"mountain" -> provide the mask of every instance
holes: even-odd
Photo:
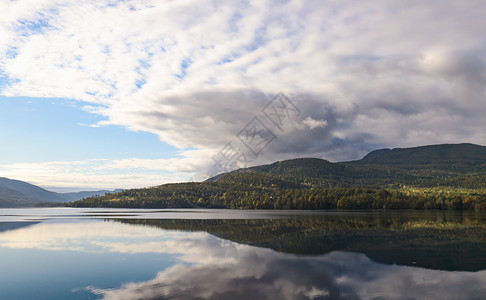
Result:
[[[346,162],[332,163],[323,159],[309,158],[293,159],[266,165],[252,167],[227,173],[208,179],[208,181],[223,180],[229,182],[236,173],[247,172],[262,173],[272,175],[284,180],[302,183],[316,187],[341,187],[345,188],[362,187],[378,188],[396,185],[409,185],[425,187],[438,186],[464,187],[471,188],[486,188],[486,147],[472,144],[445,144],[406,148],[384,149],[372,151],[360,160]]]
[[[71,201],[75,201],[97,195],[102,196],[110,192],[121,192],[122,190],[109,191],[105,190],[97,191],[85,191],[74,193],[60,193],[52,192],[26,182],[0,177],[0,207],[6,208],[7,207],[29,207],[31,206],[49,202],[61,203]]]
[[[463,173],[468,172],[482,172],[486,171],[486,147],[472,144],[448,144],[425,146],[410,148],[383,149],[372,151],[361,160],[353,162],[359,164],[370,164],[392,166],[396,166],[407,169],[432,169],[448,171],[454,171]]]
[[[31,206],[34,204],[40,202],[36,199],[28,196],[9,188],[4,187],[0,187],[0,208],[15,207],[24,207]]]
[[[355,172],[343,165],[332,163],[326,160],[315,158],[300,158],[276,162],[271,164],[258,166],[242,169],[227,173],[221,174],[207,180],[207,182],[223,182],[238,185],[245,181],[266,186],[276,185],[281,187],[290,188],[289,184],[309,186],[309,185],[322,186],[348,186],[351,184],[345,179]],[[246,178],[242,182],[242,177]],[[287,184],[282,185],[285,181]]]
[[[201,183],[190,183],[168,184],[150,188],[129,190],[100,197],[94,197],[68,204],[72,206],[135,207],[158,208],[185,207],[258,208],[316,209],[339,208],[383,208],[422,209],[426,208],[445,209],[486,209],[486,147],[470,144],[444,144],[400,149],[384,149],[373,151],[360,160],[335,163],[316,158],[307,158],[293,159],[260,166],[251,167],[217,175]]]
[[[13,190],[26,196],[30,198],[35,199],[40,202],[63,202],[66,200],[59,193],[51,192],[37,186],[22,181],[5,178],[0,178],[0,188],[7,188]]]
[[[123,189],[117,189],[112,191],[108,190],[88,191],[73,192],[60,194],[64,199],[63,203],[64,202],[71,201],[76,201],[82,199],[91,197],[96,196],[102,196],[108,193],[115,193],[123,191]]]
[[[65,202],[65,199],[58,193],[48,191],[44,189],[26,182],[0,177],[0,207],[27,207],[44,202]]]

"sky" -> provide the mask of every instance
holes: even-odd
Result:
[[[376,149],[465,142],[486,145],[486,3],[481,0],[452,1],[448,0],[304,1],[201,1],[191,0],[169,1],[130,0],[122,1],[0,0],[0,176],[26,181],[54,191],[66,191],[145,187],[171,182],[200,180],[227,170],[299,157],[317,157],[333,161],[355,160]]]

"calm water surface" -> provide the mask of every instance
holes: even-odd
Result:
[[[206,210],[151,210],[45,208],[41,209],[0,209],[0,299],[486,299],[486,213],[475,212],[337,212]]]

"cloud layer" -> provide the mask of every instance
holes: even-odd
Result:
[[[192,166],[189,160],[183,169],[179,166],[180,160],[186,159],[179,157],[170,159],[122,159],[118,160],[104,159],[98,159],[74,161],[57,161],[33,163],[16,163],[0,165],[0,172],[3,174],[8,174],[8,177],[28,182],[32,184],[39,185],[49,190],[63,192],[69,192],[88,188],[93,189],[102,189],[131,188],[153,186],[166,182],[177,182],[187,180],[187,178]]]
[[[182,149],[204,150],[204,157],[189,155],[179,161],[180,168],[209,171],[213,162],[210,158],[231,141],[249,156],[253,154],[235,136],[256,116],[278,137],[257,156],[250,159],[253,164],[300,156],[315,156],[333,160],[355,159],[378,147],[411,146],[436,143],[467,142],[486,144],[486,35],[486,6],[483,1],[376,1],[372,3],[349,1],[201,1],[90,1],[25,0],[0,3],[0,70],[10,83],[2,89],[2,95],[69,98],[83,101],[91,112],[104,116],[105,120],[93,125],[121,125],[132,130],[141,130],[157,134],[161,140]],[[283,128],[277,128],[261,111],[278,92],[283,92],[302,113]]]

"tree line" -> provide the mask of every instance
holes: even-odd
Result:
[[[65,206],[78,207],[114,207],[137,208],[221,208],[244,209],[431,209],[486,210],[486,191],[477,189],[431,188],[409,188],[403,187],[394,189],[378,188],[309,188],[299,187],[287,188],[274,185],[269,186],[212,182],[207,183],[189,183],[169,184],[158,187],[128,190],[99,197],[92,197],[77,201],[64,204]]]

